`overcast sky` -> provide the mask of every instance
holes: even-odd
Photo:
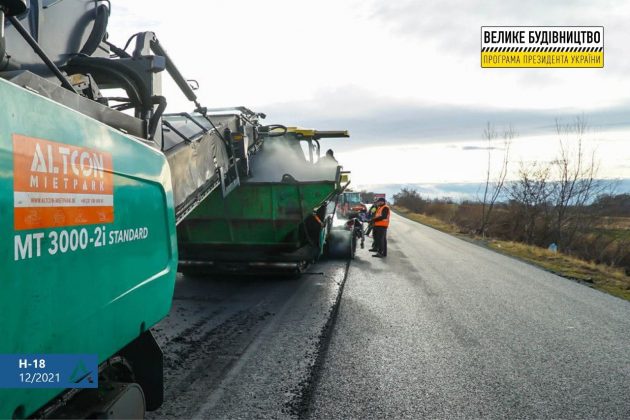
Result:
[[[153,30],[186,77],[199,80],[201,103],[211,107],[242,105],[267,113],[269,122],[325,129],[349,129],[353,138],[332,143],[342,164],[353,172],[356,184],[423,182],[476,182],[483,177],[486,155],[480,136],[488,120],[500,127],[511,123],[519,133],[511,161],[552,160],[556,149],[553,127],[556,117],[568,122],[577,115],[584,115],[590,123],[589,146],[597,150],[602,169],[599,176],[611,178],[630,178],[630,146],[628,125],[630,112],[630,1],[486,1],[322,0],[314,2],[282,0],[252,1],[177,1],[135,0],[114,2],[110,24],[110,39],[121,46],[133,32]],[[605,69],[480,69],[480,27],[491,25],[593,25],[605,27]],[[175,93],[171,84],[165,86],[170,112],[191,110],[184,97]]]

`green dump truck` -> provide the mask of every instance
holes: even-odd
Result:
[[[319,140],[323,138],[342,138],[350,136],[346,131],[321,131],[308,129],[277,127],[261,134],[263,140],[251,162],[250,175],[226,198],[217,190],[195,209],[178,227],[178,242],[180,257],[180,270],[186,273],[211,270],[249,272],[285,270],[291,272],[298,272],[326,252],[329,234],[333,225],[337,198],[349,183],[349,175],[334,161],[320,156]]]

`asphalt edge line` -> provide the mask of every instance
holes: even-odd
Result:
[[[334,329],[338,316],[341,300],[349,273],[351,264],[351,258],[346,264],[346,270],[338,291],[337,296],[330,311],[328,320],[322,329],[319,336],[319,342],[316,350],[317,354],[315,361],[310,368],[295,411],[298,419],[305,419],[309,418],[313,407],[313,398],[314,392],[318,385],[321,377],[322,368],[326,358]]]

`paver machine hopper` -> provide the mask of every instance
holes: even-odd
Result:
[[[319,140],[323,138],[349,138],[348,131],[322,131],[280,126],[270,126],[260,131],[259,136],[263,139],[250,146],[248,153],[256,156],[251,160],[248,177],[242,179],[239,186],[228,196],[224,198],[218,190],[212,194],[191,213],[178,227],[178,241],[180,256],[180,270],[184,272],[231,271],[242,273],[257,273],[261,271],[299,272],[326,252],[329,235],[334,222],[335,204],[338,196],[349,183],[349,176],[335,160],[328,157],[321,157]]]

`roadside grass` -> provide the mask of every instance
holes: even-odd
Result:
[[[577,281],[599,290],[621,298],[630,301],[630,277],[625,274],[623,270],[602,264],[597,264],[557,252],[553,252],[543,248],[517,242],[492,239],[484,239],[478,236],[462,232],[456,225],[447,223],[437,218],[409,211],[398,207],[393,207],[397,213],[409,219],[450,234],[473,241],[502,253],[515,257],[533,264],[560,276]]]
[[[408,210],[398,207],[393,206],[393,210],[397,213],[407,218],[434,228],[447,233],[454,234],[460,234],[460,231],[456,225],[447,223],[438,218],[419,213],[412,212]]]
[[[609,229],[624,230],[630,230],[630,217],[603,217],[600,222],[598,226]]]
[[[630,217],[603,217],[596,225],[593,230],[598,233],[611,237],[617,240],[630,240]]]

